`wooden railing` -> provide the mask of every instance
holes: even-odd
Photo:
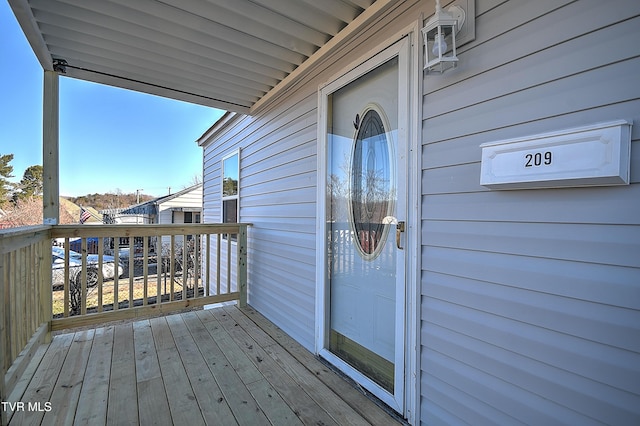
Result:
[[[247,303],[247,224],[182,224],[178,225],[59,225],[0,230],[0,364],[0,396],[4,402],[38,346],[50,338],[50,331],[61,329],[101,324],[105,322],[133,318],[234,300],[238,300],[241,306]],[[74,259],[72,249],[78,249],[79,257]]]
[[[54,286],[53,330],[90,325],[233,300],[246,304],[246,264],[247,224],[183,224],[177,225],[134,225],[56,226],[51,229],[51,237],[62,246],[64,262],[54,273],[54,285],[58,274],[58,286]],[[71,246],[80,250],[80,265],[72,265]]]
[[[8,401],[8,395],[18,381],[38,347],[49,338],[49,326],[52,316],[50,225],[1,230],[0,235],[0,370],[0,397],[2,401]],[[1,421],[4,425],[4,410],[0,410]]]

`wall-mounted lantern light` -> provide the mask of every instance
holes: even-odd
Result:
[[[456,55],[456,35],[465,23],[465,11],[461,7],[456,5],[452,6],[446,11],[441,10],[440,0],[436,0],[435,14],[429,20],[422,30],[425,48],[424,69],[431,73],[437,72],[442,73],[457,66],[458,59]]]

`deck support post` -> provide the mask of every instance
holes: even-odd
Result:
[[[43,97],[43,224],[54,225],[59,224],[59,129],[59,77],[57,72],[45,70],[44,74]]]
[[[3,308],[3,312],[0,315],[0,372],[2,373],[0,376],[0,401],[7,401],[8,397],[5,386],[5,379],[6,371],[8,367],[6,358],[10,357],[7,349],[9,345],[8,341],[9,335],[7,328],[8,325],[5,317],[8,310],[6,308],[9,297],[5,296],[5,293],[8,293],[9,289],[7,268],[4,251],[0,249],[0,304]],[[6,410],[0,408],[0,425],[7,425],[7,419]]]
[[[239,298],[239,306],[243,308],[247,306],[247,225],[239,225],[239,229],[237,239],[237,269]]]

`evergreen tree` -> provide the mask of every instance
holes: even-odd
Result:
[[[9,178],[12,178],[13,167],[9,163],[13,160],[14,154],[7,154],[5,155],[0,155],[0,208],[4,206],[9,200],[12,190],[14,186],[9,180]]]
[[[14,202],[19,199],[23,200],[32,198],[36,196],[41,196],[43,192],[43,166],[39,165],[34,165],[27,168],[24,173],[23,177],[19,184],[20,192],[14,195]]]

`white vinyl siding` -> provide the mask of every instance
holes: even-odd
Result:
[[[249,303],[308,348],[313,349],[314,330],[315,260],[316,132],[315,121],[316,96],[309,96],[293,107],[277,110],[260,120],[239,116],[237,124],[231,126],[222,139],[204,147],[205,179],[205,221],[218,221],[220,217],[220,166],[214,163],[217,154],[242,147],[240,190],[241,195],[240,216],[242,222],[254,224],[249,230],[248,264],[249,288]]]
[[[408,287],[420,285],[420,421],[425,424],[639,424],[640,415],[640,139],[640,1],[603,2],[599,0],[476,0],[476,40],[459,49],[460,66],[448,74],[423,77],[421,177],[420,280]],[[311,70],[306,80],[252,117],[235,117],[204,148],[204,217],[207,222],[220,221],[220,157],[233,149],[242,148],[241,221],[254,224],[249,230],[249,303],[309,349],[313,351],[315,285],[316,247],[317,88],[343,69],[376,48],[424,14],[426,20],[433,9],[433,1],[400,3],[379,21],[364,29],[361,35],[338,46],[323,65]],[[630,186],[504,191],[492,191],[480,186],[480,144],[620,119],[633,120]]]
[[[424,423],[527,424],[634,424],[640,419],[640,187],[639,128],[633,127],[631,186],[615,187],[506,191],[490,191],[479,185],[481,143],[624,118],[638,118],[640,102],[640,3],[630,0],[613,4],[586,0],[574,2],[477,1],[477,40],[462,49],[458,71],[436,78],[425,76],[422,166],[422,339],[421,418]]]
[[[380,42],[391,43],[390,37],[414,22],[420,11],[417,2],[399,3],[387,16],[401,16],[400,27],[386,26],[381,23],[375,28],[369,28],[356,39],[344,44],[337,52],[328,56],[327,63],[312,70],[304,82],[254,116],[237,118],[222,129],[212,142],[204,144],[205,190],[205,217],[209,220],[220,214],[214,200],[220,184],[212,181],[220,172],[216,163],[222,154],[234,148],[242,148],[240,193],[242,197],[240,212],[241,221],[254,224],[248,231],[249,239],[248,255],[249,303],[312,352],[315,348],[316,245],[317,187],[317,129],[318,85],[323,84],[357,59],[380,49]]]
[[[202,210],[203,194],[203,188],[201,184],[192,190],[174,198],[158,204],[159,223],[164,224],[174,223],[172,220],[173,213],[175,209],[180,209],[188,211]],[[178,211],[182,217],[182,211]],[[176,222],[180,224],[185,222]]]
[[[181,194],[176,193],[176,197],[170,196],[168,200],[158,203],[158,223],[163,224],[180,223],[184,223],[184,211],[192,211],[195,217],[195,210],[202,211],[203,189],[203,185],[197,185],[192,189]],[[162,239],[163,244],[170,244],[170,236],[163,236]],[[175,241],[181,241],[183,237],[177,236]]]
[[[349,54],[341,51],[328,59],[330,66],[315,69],[303,85],[255,116],[247,117],[238,116],[215,136],[214,140],[204,142],[204,174],[205,192],[204,211],[205,221],[216,222],[220,217],[220,157],[233,149],[242,148],[240,217],[242,222],[254,224],[249,230],[248,264],[249,286],[249,303],[309,350],[314,350],[315,328],[316,261],[317,133],[318,85],[325,83],[357,58],[380,48],[368,33],[349,43]],[[385,40],[400,29],[383,26],[372,31],[381,40]],[[404,15],[403,28],[414,22],[418,9]],[[406,13],[406,7],[417,7],[414,3],[400,5],[392,14]]]

